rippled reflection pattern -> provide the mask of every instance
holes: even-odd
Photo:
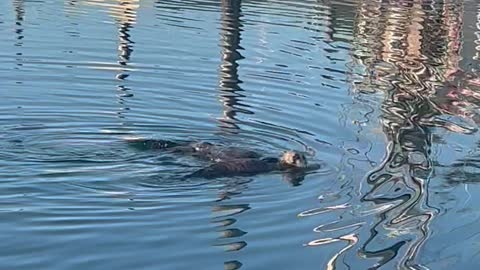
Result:
[[[371,171],[365,180],[369,186],[360,200],[382,210],[377,213],[380,217],[371,229],[371,235],[362,245],[359,253],[369,258],[378,258],[377,266],[383,265],[396,258],[402,267],[417,269],[426,267],[419,263],[418,257],[423,246],[431,234],[430,226],[434,218],[439,214],[439,210],[429,204],[430,197],[429,182],[433,174],[432,139],[432,127],[440,127],[455,132],[470,134],[476,132],[475,123],[478,123],[478,101],[468,103],[466,86],[454,84],[456,78],[465,74],[459,68],[462,22],[463,4],[452,0],[441,4],[432,3],[428,4],[414,1],[387,4],[369,1],[361,4],[357,27],[358,52],[356,52],[356,61],[364,67],[366,80],[360,81],[358,91],[366,88],[368,92],[383,91],[384,96],[381,107],[382,126],[388,142],[387,154],[382,163]]]
[[[242,27],[241,14],[241,0],[222,0],[222,6],[221,29],[221,36],[220,45],[222,49],[222,62],[219,69],[220,73],[219,87],[220,93],[220,100],[223,106],[223,117],[219,118],[220,128],[228,132],[235,132],[240,127],[234,122],[238,121],[235,116],[237,111],[248,114],[253,114],[247,109],[241,109],[237,107],[249,107],[242,104],[240,99],[246,96],[241,94],[242,90],[239,85],[241,82],[239,78],[237,61],[243,58],[240,52],[241,48],[240,44]]]
[[[321,235],[330,236],[311,241],[306,245],[313,246],[344,242],[344,248],[339,248],[328,264],[327,269],[334,269],[341,264],[339,257],[347,267],[363,265],[367,268],[365,262],[349,262],[352,258],[347,252],[356,253],[361,257],[374,262],[371,266],[375,269],[384,267],[414,269],[428,268],[421,260],[422,250],[432,233],[430,228],[433,221],[442,211],[432,205],[429,184],[434,174],[435,157],[431,148],[435,138],[433,133],[437,127],[461,134],[476,134],[479,121],[478,76],[476,65],[469,63],[467,71],[460,68],[463,19],[464,7],[462,2],[450,1],[443,3],[408,1],[397,2],[387,1],[360,1],[355,27],[350,79],[356,99],[364,101],[381,100],[379,115],[387,141],[386,154],[381,163],[368,172],[364,179],[366,186],[360,183],[359,200],[350,203],[326,206],[302,212],[299,216],[320,215],[331,216],[330,212],[336,212],[342,219],[317,226],[314,231]],[[462,174],[466,177],[475,159],[470,157],[463,160],[462,168],[449,172],[446,178],[459,180]],[[360,127],[369,125],[369,121],[362,120],[355,123]],[[365,110],[367,120],[376,109]],[[381,92],[382,98],[368,97]],[[456,161],[452,168],[459,168]],[[351,213],[343,211],[351,208]]]
[[[338,0],[334,1],[164,0],[76,0],[50,1],[0,0],[0,171],[0,233],[2,256],[0,269],[222,269],[341,269],[476,269],[479,250],[480,141],[477,134],[480,121],[480,4],[469,0],[422,1]],[[180,177],[205,166],[208,162],[166,152],[136,149],[123,142],[127,135],[176,140],[205,140],[229,146],[251,148],[273,158],[288,148],[303,151],[311,162],[321,164],[318,172],[275,174],[209,180]]]

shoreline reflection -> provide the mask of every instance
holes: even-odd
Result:
[[[381,121],[388,144],[386,156],[380,164],[366,176],[368,187],[364,188],[361,203],[377,208],[387,207],[377,214],[377,222],[370,228],[371,233],[368,239],[362,243],[359,253],[368,258],[378,258],[376,267],[380,267],[395,259],[403,267],[410,269],[420,269],[425,268],[417,258],[431,234],[430,227],[433,219],[439,214],[439,210],[429,204],[429,182],[433,174],[433,166],[435,158],[432,154],[432,128],[438,127],[455,132],[470,134],[476,131],[467,125],[444,118],[443,115],[459,115],[458,106],[446,107],[445,91],[440,91],[459,70],[462,23],[463,6],[460,2],[449,1],[442,4],[426,5],[418,1],[410,1],[399,3],[363,2],[359,12],[356,37],[360,51],[355,51],[356,58],[365,69],[366,79],[357,85],[366,89],[365,94],[376,92],[375,87],[379,86],[384,95],[381,107]],[[474,117],[466,117],[467,122]]]
[[[373,259],[373,269],[398,266],[407,269],[428,269],[420,259],[420,254],[431,234],[432,221],[441,213],[438,207],[431,205],[429,183],[434,174],[434,167],[437,158],[433,152],[435,131],[441,129],[460,134],[469,135],[475,133],[480,122],[478,91],[480,87],[479,79],[473,71],[464,71],[461,67],[462,40],[464,5],[460,0],[428,4],[417,0],[397,2],[389,1],[361,1],[357,10],[352,48],[353,57],[349,77],[352,87],[353,98],[357,100],[378,100],[380,108],[369,106],[369,111],[365,110],[365,119],[374,119],[370,115],[378,114],[386,142],[385,157],[375,164],[366,156],[374,168],[360,181],[359,198],[351,200],[351,214],[341,207],[327,205],[317,210],[318,214],[337,219],[317,226],[314,231],[323,237],[309,242],[306,246],[314,246],[346,241],[347,246],[337,251],[328,263],[327,268],[334,269],[336,264],[346,264],[340,257],[352,258],[352,252],[358,255],[348,265],[365,264]],[[368,130],[363,126],[376,124],[367,122],[354,122],[362,133]],[[357,185],[355,180],[348,185]],[[352,162],[349,158],[343,162]]]

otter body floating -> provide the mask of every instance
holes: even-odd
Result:
[[[301,153],[294,151],[287,151],[279,158],[268,157],[262,158],[261,154],[250,150],[246,150],[238,147],[224,147],[206,142],[191,142],[187,141],[179,142],[174,142],[166,140],[159,140],[135,138],[137,139],[127,139],[128,142],[144,149],[160,149],[176,153],[190,155],[205,160],[213,162],[212,164],[193,173],[186,176],[188,178],[213,178],[237,176],[245,176],[276,171],[301,172],[318,168],[316,167],[307,167],[307,162],[305,156]]]
[[[135,138],[134,138],[130,138],[125,141],[141,149],[155,149],[164,150],[175,153],[190,155],[203,159],[214,161],[220,161],[238,159],[254,159],[262,157],[259,153],[237,147],[223,147],[206,142],[202,142],[180,141],[176,142],[165,140]]]

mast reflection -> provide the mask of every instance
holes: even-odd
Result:
[[[118,102],[121,106],[121,111],[118,112],[119,118],[124,118],[123,113],[129,110],[129,106],[125,105],[126,99],[132,96],[131,90],[126,84],[124,80],[130,76],[128,65],[133,51],[133,45],[134,43],[131,39],[130,31],[136,23],[137,15],[137,10],[139,7],[139,0],[119,0],[118,5],[114,8],[112,8],[112,17],[114,17],[118,26],[118,64],[122,67],[116,77],[120,82],[117,86],[118,98]]]
[[[223,116],[218,120],[221,132],[228,134],[235,134],[239,132],[240,128],[237,124],[238,120],[236,118],[238,112],[252,114],[247,110],[241,109],[237,106],[245,106],[240,103],[241,98],[246,97],[242,93],[244,90],[240,87],[241,81],[238,74],[238,65],[237,61],[243,59],[239,50],[243,49],[240,45],[242,27],[241,16],[241,0],[221,0],[221,24],[220,41],[222,60],[219,69],[219,99],[223,106]],[[238,228],[231,228],[238,221],[233,217],[250,209],[249,205],[243,204],[229,204],[225,203],[233,196],[240,193],[242,189],[246,188],[246,183],[234,183],[229,189],[227,185],[220,193],[217,206],[211,209],[215,216],[213,222],[217,224],[219,236],[216,246],[220,246],[227,252],[236,252],[246,247],[248,243],[240,239],[246,232]],[[243,264],[237,260],[224,261],[224,269],[239,269]]]
[[[249,106],[241,103],[241,99],[246,96],[241,93],[244,91],[239,85],[243,82],[239,79],[238,70],[239,64],[236,62],[244,58],[239,51],[243,49],[240,45],[242,27],[241,0],[221,0],[221,38],[220,42],[222,59],[219,70],[219,81],[220,101],[223,106],[223,115],[219,120],[219,126],[223,133],[238,133],[239,128],[236,117],[238,113],[253,114],[248,109]]]
[[[237,221],[236,216],[248,211],[250,208],[249,204],[237,204],[227,203],[235,196],[240,195],[243,191],[247,189],[250,180],[245,181],[232,179],[233,180],[227,182],[222,188],[219,193],[216,205],[212,209],[213,217],[212,222],[216,225],[218,236],[217,240],[214,246],[221,247],[226,252],[236,252],[241,250],[247,246],[247,241],[242,240],[242,236],[248,233],[234,226]],[[224,268],[233,270],[242,267],[242,263],[238,260],[224,261]]]

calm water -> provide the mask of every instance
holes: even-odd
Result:
[[[480,5],[474,1],[360,1],[135,0],[1,0],[0,5],[0,203],[0,269],[450,269],[476,269],[480,256],[480,182],[480,72]],[[122,139],[130,135],[150,138],[203,140],[256,149],[274,157],[287,148],[308,152],[310,159],[323,164],[322,169],[301,179],[289,179],[277,174],[207,180],[178,180],[178,175],[196,170],[204,165],[195,159],[130,148]]]

